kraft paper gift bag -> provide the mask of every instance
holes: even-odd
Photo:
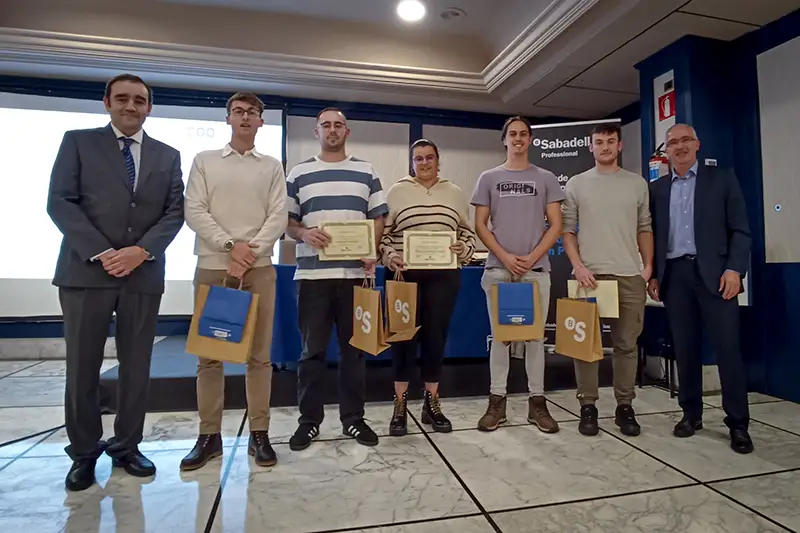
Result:
[[[490,289],[490,319],[492,324],[493,338],[494,342],[510,342],[540,340],[545,337],[545,315],[540,304],[540,296],[538,282],[514,282],[523,285],[532,285],[532,290],[528,289],[527,294],[532,296],[533,324],[502,324],[499,319],[499,297],[498,284],[493,285]]]
[[[199,285],[194,310],[186,345],[186,352],[203,358],[234,363],[246,363],[250,357],[254,336],[258,312],[259,295],[238,289],[217,286]]]
[[[420,328],[416,326],[417,310],[417,298],[418,284],[404,281],[402,274],[399,270],[395,272],[394,281],[387,281],[385,289],[388,324],[387,330],[389,334],[388,342],[397,342],[411,339]]]
[[[556,353],[587,362],[595,362],[603,359],[602,342],[598,306],[596,302],[588,300],[563,298],[557,300],[556,339]]]
[[[353,334],[349,342],[352,346],[369,354],[377,356],[389,347],[385,337],[385,329],[380,291],[375,288],[375,282],[374,277],[364,281],[363,287],[354,287],[353,314],[354,312]]]
[[[590,298],[595,298],[598,305],[598,310],[600,318],[614,319],[619,318],[619,295],[618,282],[615,280],[597,280],[597,289],[587,288],[579,288],[577,280],[568,280],[568,293],[567,297],[571,299],[577,299],[579,290],[583,294]]]

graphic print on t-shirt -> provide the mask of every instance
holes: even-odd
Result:
[[[537,196],[538,192],[536,186],[536,182],[532,181],[504,181],[497,184],[497,189],[500,198],[507,197]]]

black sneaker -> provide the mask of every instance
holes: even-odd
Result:
[[[389,428],[389,432],[390,436],[405,436],[407,433],[407,393],[404,393],[400,398],[395,396],[394,403],[394,409]]]
[[[598,411],[595,405],[582,405],[580,413],[579,431],[582,435],[589,436],[595,436],[599,434],[598,415]]]
[[[631,405],[618,405],[616,409],[615,418],[615,424],[619,427],[622,434],[628,436],[636,436],[640,435],[641,429],[635,418],[635,413]]]
[[[379,441],[378,437],[370,427],[362,420],[360,420],[349,425],[343,428],[343,435],[350,437],[355,438],[359,444],[366,446],[373,446],[377,445]]]
[[[319,428],[316,424],[310,423],[301,423],[298,427],[294,434],[289,440],[290,449],[294,451],[300,451],[309,447],[312,441],[319,436]]]

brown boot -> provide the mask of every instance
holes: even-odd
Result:
[[[529,397],[528,404],[529,408],[528,413],[528,422],[537,426],[539,430],[545,433],[555,433],[559,431],[558,423],[553,419],[548,410],[545,398],[542,396]]]
[[[481,431],[495,431],[499,425],[506,422],[506,407],[507,401],[506,397],[492,394],[489,398],[489,404],[486,412],[478,422],[477,429]]]

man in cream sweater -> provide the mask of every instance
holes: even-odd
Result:
[[[232,139],[223,149],[202,152],[196,156],[188,178],[185,207],[187,225],[197,233],[195,252],[198,257],[198,266],[195,277],[195,291],[201,284],[220,285],[229,279],[228,286],[239,286],[260,296],[254,341],[246,372],[246,390],[250,431],[249,452],[259,466],[273,466],[277,460],[268,438],[272,368],[270,360],[270,347],[272,338],[276,275],[271,259],[273,246],[285,231],[287,224],[286,189],[285,175],[281,163],[255,150],[255,136],[263,123],[264,104],[253,94],[240,92],[232,96],[227,103],[227,122],[232,126]],[[222,455],[221,425],[224,399],[224,372],[222,362],[199,358],[197,378],[197,395],[200,423],[198,440],[194,448],[181,462],[181,470],[193,470],[204,466],[210,459]]]

